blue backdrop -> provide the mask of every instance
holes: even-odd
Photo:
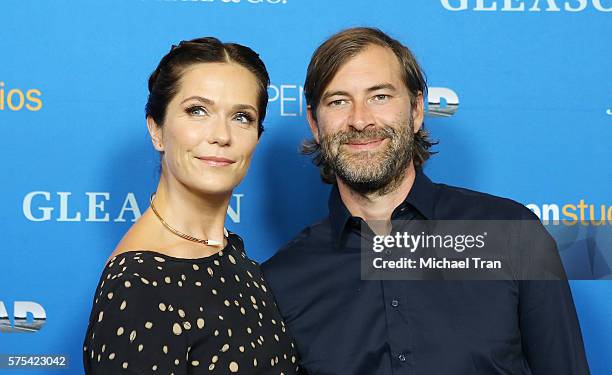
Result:
[[[0,350],[0,354],[61,354],[69,356],[70,366],[55,373],[81,374],[81,345],[98,277],[110,252],[138,215],[145,210],[158,178],[158,155],[150,145],[144,119],[147,77],[174,42],[209,35],[251,46],[266,62],[272,81],[266,128],[247,177],[236,190],[228,211],[227,226],[244,238],[249,256],[261,262],[306,225],[326,215],[328,187],[320,182],[316,168],[296,151],[301,140],[309,136],[301,87],[309,59],[318,44],[341,28],[360,25],[377,26],[411,47],[425,70],[432,90],[426,126],[439,144],[425,171],[434,180],[512,198],[549,219],[612,219],[611,185],[612,95],[610,74],[612,22],[612,0],[348,0],[199,0],[35,1],[5,0],[0,3],[0,116],[2,173],[0,211],[3,244],[0,260],[0,319]],[[580,275],[595,280],[571,282],[592,374],[610,374],[608,362],[612,355],[612,296],[610,236],[598,235],[585,239],[591,246]],[[37,333],[12,328],[14,316],[29,300],[45,312],[46,322]],[[576,225],[565,240],[574,245],[583,227]],[[41,313],[28,314],[28,322]],[[21,373],[0,368],[1,373]],[[49,368],[31,373],[50,373]]]

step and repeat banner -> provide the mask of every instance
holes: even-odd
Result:
[[[0,190],[0,355],[42,354],[65,357],[66,366],[31,370],[27,373],[81,374],[82,343],[96,285],[105,261],[127,229],[145,211],[159,176],[159,157],[150,144],[144,117],[148,77],[162,56],[178,41],[209,35],[250,46],[261,55],[271,73],[270,98],[264,132],[247,176],[234,192],[227,215],[227,227],[244,237],[248,254],[257,261],[264,261],[303,227],[326,216],[329,186],[321,183],[317,169],[297,151],[301,141],[309,136],[302,86],[310,56],[319,43],[342,28],[364,25],[378,27],[411,48],[426,72],[430,89],[425,125],[439,145],[424,171],[435,181],[508,197],[526,205],[544,220],[560,220],[564,224],[551,229],[570,273],[572,290],[593,374],[609,374],[612,355],[612,236],[602,228],[612,224],[612,77],[611,72],[612,0],[343,0],[191,0],[43,1],[3,0],[0,4],[0,156],[2,162]],[[0,373],[23,373],[3,367]]]

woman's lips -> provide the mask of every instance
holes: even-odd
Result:
[[[197,157],[197,159],[201,160],[203,163],[209,166],[216,167],[221,167],[230,165],[234,163],[235,163],[235,161],[227,158],[222,157],[208,156],[204,156],[202,157]]]

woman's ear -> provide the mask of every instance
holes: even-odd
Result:
[[[160,152],[164,152],[163,139],[163,134],[162,129],[155,121],[151,116],[147,116],[146,123],[147,121],[147,126],[151,139],[153,145],[156,150]]]

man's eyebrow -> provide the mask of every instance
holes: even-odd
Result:
[[[385,89],[393,91],[397,91],[396,90],[395,86],[390,83],[380,83],[382,84],[378,84],[367,89],[367,92],[371,92]]]
[[[330,97],[335,96],[350,96],[347,91],[335,90],[337,91],[333,91],[325,92],[321,99],[322,101]]]
[[[390,83],[381,83],[370,87],[365,90],[368,92],[372,92],[385,89],[393,91],[397,91],[396,87]],[[325,92],[321,99],[322,101],[328,99],[329,97],[336,96],[350,96],[348,92],[340,90],[337,90],[333,91]]]
[[[211,105],[213,105],[216,103],[212,100],[201,96],[191,96],[181,101],[181,105],[182,104],[190,100],[197,100],[204,103]]]

